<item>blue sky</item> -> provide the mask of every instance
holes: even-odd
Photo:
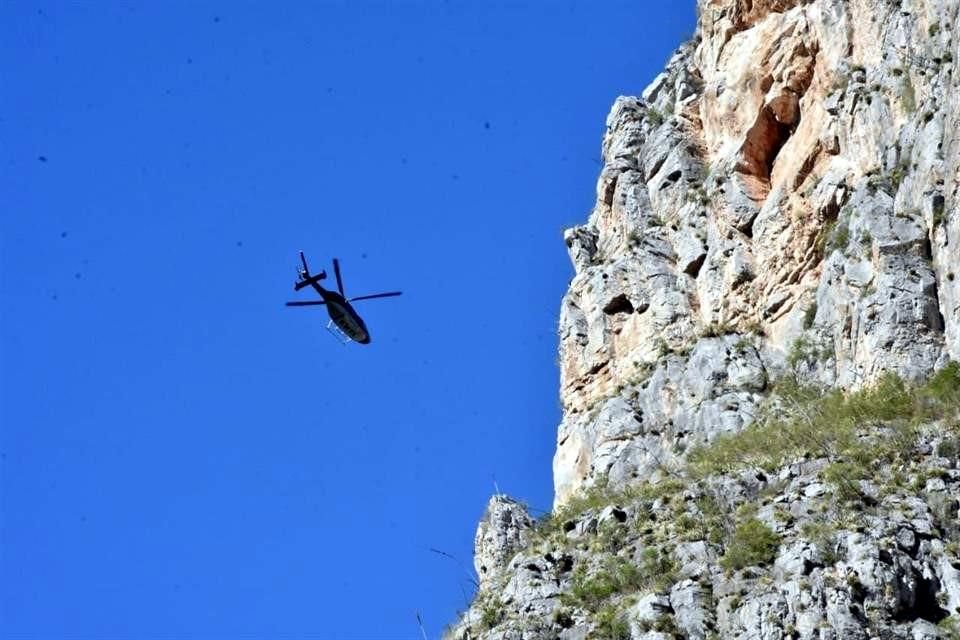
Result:
[[[473,532],[494,485],[542,509],[552,502],[551,460],[559,414],[556,328],[559,302],[571,275],[560,229],[585,220],[592,203],[604,117],[617,94],[639,94],[694,26],[693,3],[408,3],[12,2],[0,4],[0,195],[3,225],[0,237],[0,492],[0,632],[4,638],[418,638],[417,611],[433,638],[451,621],[472,589],[464,569],[430,548],[449,553],[470,569]],[[372,332],[372,345],[343,347],[326,334],[323,309],[288,309],[281,303],[310,295],[292,292],[297,250],[303,248],[316,269],[340,257],[348,295],[403,289],[403,297],[356,303]]]

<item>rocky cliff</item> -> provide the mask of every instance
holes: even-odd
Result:
[[[494,496],[477,532],[476,563],[481,585],[474,604],[449,631],[454,638],[946,638],[960,635],[960,465],[960,367],[960,221],[957,206],[960,172],[958,44],[952,36],[960,2],[941,0],[700,0],[696,36],[680,47],[640,97],[620,97],[608,115],[596,203],[586,224],[566,231],[565,241],[576,272],[560,309],[561,423],[554,462],[555,508],[550,518],[534,523],[521,503]]]

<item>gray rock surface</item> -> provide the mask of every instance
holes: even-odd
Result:
[[[640,98],[619,97],[608,115],[596,202],[587,223],[566,233],[576,274],[560,307],[561,400],[565,410],[554,467],[557,505],[606,473],[648,473],[650,437],[601,406],[663,370],[675,387],[691,368],[670,358],[689,354],[703,336],[727,334],[754,342],[764,375],[775,376],[789,360],[812,380],[847,389],[870,385],[888,370],[917,381],[949,359],[960,359],[960,243],[960,217],[955,212],[960,178],[955,127],[960,121],[953,56],[960,48],[946,32],[957,11],[957,2],[913,2],[903,9],[890,2],[702,0],[697,38],[681,46]],[[693,439],[710,436],[682,428],[683,439],[668,434],[655,446],[657,458],[668,460]],[[648,400],[668,416],[675,407],[658,396]],[[663,388],[638,390],[639,396],[660,394]],[[750,406],[732,411],[749,421]],[[633,428],[634,441],[619,431]],[[723,395],[725,383],[711,383]]]
[[[765,415],[805,410],[775,391],[784,383],[846,393],[872,388],[890,374],[917,385],[960,356],[960,81],[960,41],[953,36],[960,11],[957,0],[698,0],[698,28],[639,97],[619,97],[607,117],[595,203],[585,223],[563,234],[575,273],[559,310],[560,397],[563,410],[554,460],[555,514],[536,524],[517,503],[495,496],[477,532],[476,561],[481,587],[472,606],[449,630],[450,638],[665,638],[843,639],[960,638],[960,486],[958,416],[928,418],[904,454],[880,461],[843,458],[821,443],[795,458],[764,466],[740,464],[702,477],[692,473],[690,453],[718,447]],[[736,540],[749,534],[775,541],[775,550],[758,565],[739,565]],[[862,422],[846,437],[875,444],[898,437],[902,423]]]
[[[481,586],[498,576],[507,566],[510,560],[518,550],[526,545],[533,521],[524,505],[504,495],[495,495],[490,500],[484,515],[478,526],[475,538],[475,547],[474,564]]]

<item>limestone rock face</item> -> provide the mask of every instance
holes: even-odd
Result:
[[[639,478],[651,478],[671,469],[686,446],[721,434],[740,430],[754,412],[768,384],[768,375],[756,346],[748,340],[731,335],[698,340],[687,355],[667,354],[661,358],[658,366],[635,379],[624,381],[614,394],[597,402],[582,420],[579,413],[569,417],[561,424],[557,451],[554,463],[554,480],[559,499],[580,486],[584,478],[593,479],[601,471],[606,482],[623,483]]]
[[[960,357],[960,39],[953,37],[960,14],[958,0],[699,0],[695,37],[679,47],[639,97],[617,97],[606,120],[595,203],[584,224],[565,231],[564,239],[575,273],[559,310],[560,398],[563,410],[554,460],[554,515],[538,525],[513,501],[494,497],[477,534],[477,569],[482,586],[473,605],[450,630],[451,638],[783,639],[960,638],[960,415],[929,421],[896,459],[846,459],[817,438],[803,455],[761,467],[733,457],[709,478],[691,478],[691,451],[704,451],[755,424],[759,415],[783,408],[803,422],[805,407],[779,404],[778,383],[852,395],[895,376],[918,385]],[[864,422],[844,436],[848,442],[899,437],[905,422],[883,425]],[[769,542],[771,551],[762,568],[737,565],[737,553],[752,554]],[[773,447],[780,434],[764,432]]]
[[[506,568],[509,561],[526,543],[528,534],[533,524],[525,506],[503,495],[495,495],[490,499],[485,513],[478,526],[475,538],[474,564],[481,586],[498,575]]]
[[[960,51],[951,36],[958,3],[942,1],[899,2],[834,0],[751,2],[701,0],[697,37],[679,48],[640,98],[619,97],[608,115],[596,203],[586,224],[568,231],[565,238],[576,273],[560,308],[561,399],[564,409],[554,466],[557,505],[601,476],[623,476],[625,459],[641,475],[689,446],[749,420],[753,394],[765,391],[760,378],[777,376],[797,342],[813,346],[805,366],[810,379],[849,390],[868,385],[889,371],[916,381],[960,354],[960,218],[957,214],[960,100],[953,60]],[[737,365],[751,380],[724,380],[726,353],[707,353],[692,367],[705,339],[727,335],[727,346],[749,338],[756,356]],[[692,392],[709,400],[734,395],[743,406],[730,406],[723,425],[713,419],[716,409],[674,392],[701,373],[704,359],[713,370],[710,380],[694,381]],[[656,428],[656,447],[648,429],[629,415],[658,413],[669,428]]]

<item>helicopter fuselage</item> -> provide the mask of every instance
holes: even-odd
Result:
[[[311,276],[304,252],[300,250],[300,264],[298,268],[298,278],[294,285],[294,290],[299,291],[310,286],[321,296],[322,300],[292,301],[284,303],[289,307],[303,307],[326,306],[331,320],[326,328],[337,335],[339,339],[368,345],[371,341],[370,333],[363,320],[350,303],[354,301],[385,298],[402,295],[402,291],[391,291],[346,298],[342,281],[338,258],[333,258],[333,264],[337,287],[336,291],[324,289],[318,282],[327,277],[325,269]],[[334,332],[331,325],[335,325],[339,332]]]
[[[346,299],[337,292],[325,289],[317,283],[312,283],[313,288],[324,298],[330,318],[344,334],[357,343],[364,344],[370,343],[370,334],[363,320]]]

